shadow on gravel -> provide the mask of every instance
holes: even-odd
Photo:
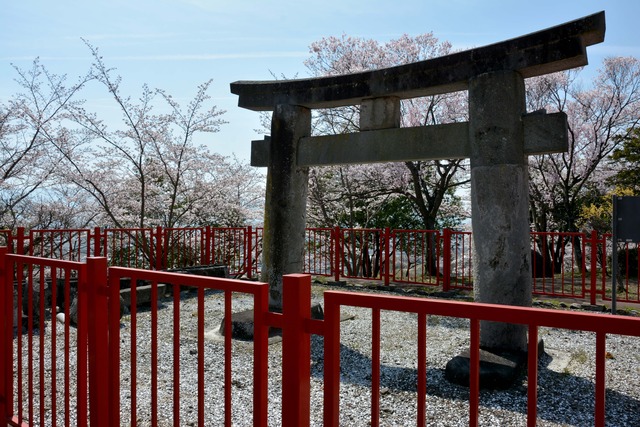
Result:
[[[595,391],[594,383],[583,378],[547,369],[552,360],[551,356],[545,354],[539,359],[538,378],[538,419],[570,426],[594,425]],[[505,390],[480,390],[480,412],[483,408],[523,413],[527,414],[527,398],[526,371],[513,388]],[[640,397],[634,398],[616,391],[606,390],[606,424],[613,426],[638,425],[640,418]],[[370,357],[341,344],[341,382],[363,387],[371,387],[371,361]],[[381,365],[380,376],[380,386],[381,394],[400,392],[416,393],[417,385],[417,369],[399,366]],[[447,382],[444,375],[444,367],[427,367],[427,395],[468,402],[468,388]],[[323,376],[323,337],[313,335],[311,344],[312,362],[311,372],[313,377],[321,380]],[[621,412],[613,413],[610,404],[614,402]]]

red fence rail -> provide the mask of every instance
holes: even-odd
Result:
[[[7,248],[0,248],[2,290],[0,294],[0,304],[2,308],[2,350],[0,354],[0,364],[2,370],[0,408],[4,425],[22,426],[27,419],[30,425],[87,425],[89,387],[87,349],[89,337],[87,278],[89,273],[87,264],[71,261],[15,255],[7,255]],[[70,327],[71,309],[70,284],[73,279],[78,283],[78,321],[75,336],[71,340]],[[63,317],[63,325],[51,320],[51,306],[58,306]]]
[[[428,392],[426,381],[427,325],[427,315],[435,315],[470,319],[470,359],[469,426],[477,426],[479,410],[479,334],[481,321],[495,321],[528,325],[529,338],[527,380],[527,425],[535,427],[537,418],[538,338],[538,327],[547,327],[596,332],[595,396],[594,419],[596,426],[605,426],[605,401],[606,335],[616,334],[640,337],[640,319],[615,316],[569,312],[541,309],[515,307],[370,294],[364,294],[327,291],[324,295],[325,310],[324,333],[324,426],[338,426],[340,418],[340,357],[341,338],[340,309],[346,306],[367,308],[371,310],[372,326],[372,357],[370,425],[379,425],[380,379],[380,311],[399,311],[417,314],[417,382],[416,386],[417,412],[416,426],[426,426],[426,409],[425,398]]]
[[[159,227],[151,229],[38,230],[27,232],[21,228],[14,234],[8,230],[0,230],[0,241],[12,248],[12,252],[80,262],[90,256],[107,256],[110,265],[155,270],[166,270],[213,264],[224,264],[232,277],[259,278],[262,259],[262,228],[245,227],[225,228],[205,227],[164,229]],[[456,289],[473,290],[472,263],[472,232],[441,230],[342,229],[337,228],[308,228],[305,236],[304,273],[330,277],[337,281],[348,279],[360,279],[389,284],[438,287],[445,291]],[[531,232],[531,258],[534,294],[587,300],[594,304],[599,300],[611,300],[612,254],[617,253],[619,269],[617,273],[617,301],[640,304],[640,261],[637,244],[627,244],[615,250],[609,235],[599,236],[595,233],[545,233]]]
[[[527,385],[527,424],[534,427],[537,419],[538,327],[546,327],[595,332],[595,425],[603,427],[605,420],[606,337],[610,334],[640,337],[640,318],[382,295],[328,291],[324,293],[325,320],[311,319],[311,276],[301,274],[284,276],[282,314],[268,311],[268,286],[261,283],[107,266],[106,258],[89,258],[83,263],[9,254],[4,248],[0,252],[0,340],[0,425],[51,425],[108,426],[167,423],[205,425],[206,382],[213,380],[206,376],[206,368],[216,357],[223,360],[223,378],[219,388],[224,389],[224,425],[232,425],[234,411],[253,414],[253,426],[266,426],[268,422],[268,327],[282,328],[281,420],[283,426],[309,426],[313,408],[310,401],[311,334],[324,336],[323,379],[324,398],[323,409],[324,426],[337,426],[340,421],[340,370],[342,354],[340,312],[343,307],[361,307],[371,311],[371,330],[370,425],[379,426],[380,402],[381,343],[383,339],[380,318],[381,311],[398,311],[416,314],[418,333],[416,339],[416,425],[425,426],[427,421],[426,396],[429,390],[426,382],[427,318],[433,315],[469,320],[470,364],[469,425],[478,426],[479,398],[479,330],[481,321],[507,322],[527,325],[529,334]],[[231,335],[225,333],[223,354],[205,354],[204,329],[207,322],[205,303],[208,293],[215,290],[224,292],[225,329],[231,330],[232,297],[234,293],[249,294],[254,312],[254,337],[252,345],[252,412],[246,407],[232,408],[233,379]],[[149,281],[152,293],[150,336],[137,336],[139,315],[135,299],[137,282]],[[122,332],[120,321],[120,282],[124,277],[131,278],[133,289],[128,334]],[[195,320],[196,360],[183,358],[186,328],[182,324],[194,316]],[[78,279],[78,327],[74,334],[69,326],[70,308],[69,285],[72,278]],[[197,371],[197,396],[183,395],[180,386],[184,369]],[[55,314],[54,307],[60,303],[66,321],[60,335],[52,321],[50,332],[45,330],[44,318]],[[57,301],[53,291],[51,306],[42,298],[35,302],[34,289],[42,295],[47,287],[47,277],[53,289],[59,285],[64,292],[64,302]],[[193,288],[197,294],[197,312],[182,311],[183,297],[181,287]],[[160,417],[159,392],[170,389],[172,406],[169,419]],[[158,361],[160,357],[171,359],[171,379],[160,387]],[[22,332],[22,312],[17,321],[17,333],[14,338],[12,314],[21,311],[23,299],[28,300],[26,332]],[[165,309],[156,302],[161,284],[170,287],[172,296]],[[170,343],[159,342],[157,332],[159,327],[172,327],[173,335]],[[172,325],[159,325],[158,314],[161,309],[172,310]],[[11,295],[16,281],[26,283],[27,295]],[[143,393],[151,393],[149,407],[142,408],[136,398]],[[150,342],[150,350],[144,354],[137,350],[141,341]],[[195,406],[195,415],[184,417],[185,407]],[[120,353],[124,345],[131,349],[128,358]],[[148,381],[139,380],[142,370],[148,373]],[[123,402],[124,386],[128,392]]]

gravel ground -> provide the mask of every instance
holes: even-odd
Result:
[[[540,359],[538,402],[538,426],[593,426],[595,362],[595,334],[542,328],[539,336],[544,339],[546,354]],[[381,373],[380,424],[387,426],[416,425],[416,383],[417,327],[416,316],[404,313],[381,312]],[[464,426],[468,424],[468,389],[448,383],[443,377],[446,362],[469,345],[468,320],[429,316],[427,331],[427,418],[429,426]],[[370,421],[371,333],[370,310],[346,307],[342,313],[351,318],[341,323],[341,426],[368,426]],[[612,356],[607,362],[607,426],[640,426],[640,339],[621,336],[607,336],[607,350]],[[223,342],[217,331],[223,315],[224,295],[213,291],[205,297],[205,329],[208,333],[205,345],[205,426],[223,425],[224,410],[223,381]],[[197,303],[196,293],[182,292],[180,309],[180,425],[197,425],[197,341],[196,337]],[[173,402],[173,307],[171,299],[163,299],[158,314],[158,396],[159,426],[171,426]],[[513,426],[526,424],[527,387],[525,377],[521,383],[506,391],[482,391],[480,397],[480,426]],[[234,340],[232,356],[233,384],[232,410],[233,425],[243,426],[252,424],[252,364],[251,343]],[[136,417],[138,425],[150,426],[151,367],[150,334],[151,312],[147,309],[137,314]],[[132,317],[128,315],[122,318],[121,337],[121,425],[131,425],[131,380],[134,375],[130,367]],[[312,425],[322,425],[323,355],[322,337],[312,336],[311,393]],[[281,343],[275,338],[269,347],[269,425],[281,425],[280,411]],[[57,425],[63,425],[65,400],[75,407],[75,388],[68,399],[62,396],[63,324],[56,326],[57,345],[58,389]],[[235,293],[233,300],[233,312],[251,308],[251,298]],[[50,395],[48,390],[44,399],[47,412],[43,425],[52,425]],[[43,369],[48,383],[51,375],[50,349]],[[313,286],[314,301],[320,302],[324,286]],[[52,330],[50,321],[44,335],[49,341]],[[70,347],[75,346],[75,330],[72,329]],[[34,384],[39,382],[39,372],[34,372]],[[36,407],[41,398],[37,396],[32,399]],[[26,337],[22,353],[27,357]],[[70,425],[76,425],[72,409]],[[27,372],[22,380],[26,391]],[[37,367],[39,362],[35,351],[34,361]],[[35,418],[32,425],[41,425]]]

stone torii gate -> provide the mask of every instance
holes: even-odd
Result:
[[[586,47],[603,41],[605,29],[604,11],[565,24],[498,43],[416,63],[353,74],[319,78],[273,81],[239,81],[231,84],[231,92],[239,96],[239,106],[256,111],[273,111],[270,137],[252,143],[251,165],[268,167],[264,227],[262,280],[270,284],[270,307],[281,308],[283,274],[303,272],[303,253],[309,166],[436,159],[470,158],[475,301],[530,307],[532,297],[528,205],[528,180],[527,155],[567,151],[567,122],[564,113],[526,112],[524,79],[587,65]],[[400,100],[462,90],[469,91],[469,122],[400,129]],[[311,109],[340,107],[349,105],[360,105],[360,133],[311,137]],[[484,322],[481,326],[481,347],[492,349],[527,351],[527,332],[524,326]]]

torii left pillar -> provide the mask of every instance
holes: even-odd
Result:
[[[309,168],[297,166],[297,149],[299,139],[311,135],[311,113],[309,109],[294,105],[279,104],[274,108],[271,127],[271,142],[269,146],[269,157],[270,161],[267,174],[264,222],[263,257],[261,280],[270,284],[269,305],[271,310],[280,311],[282,307],[282,275],[303,272],[304,249]]]

